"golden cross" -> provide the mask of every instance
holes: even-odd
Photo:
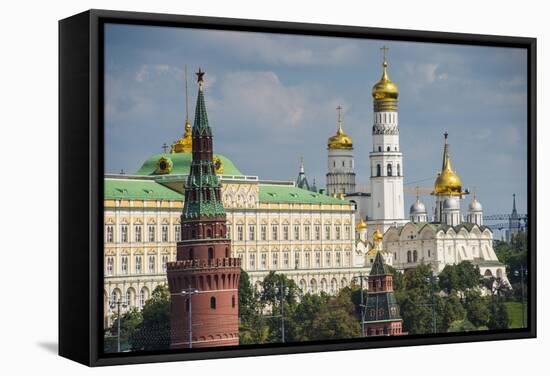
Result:
[[[384,45],[382,48],[380,48],[383,52],[383,56],[384,62],[386,61],[386,57],[387,51],[390,49]]]
[[[338,124],[340,128],[342,121],[341,112],[342,108],[339,104],[336,108],[338,112]]]
[[[168,146],[165,142],[162,146],[162,148],[164,152],[165,154],[167,149],[168,147]]]

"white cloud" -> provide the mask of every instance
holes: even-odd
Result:
[[[299,43],[291,36],[280,36],[274,37],[267,34],[258,34],[234,33],[223,31],[225,32],[212,32],[205,36],[211,42],[216,42],[221,44],[229,53],[238,55],[242,59],[249,60],[255,63],[259,62],[275,65],[322,65],[349,64],[357,61],[359,54],[359,49],[356,44],[351,41],[342,40],[339,44],[328,44],[328,49],[326,43],[319,46],[310,43],[306,45],[301,39]]]

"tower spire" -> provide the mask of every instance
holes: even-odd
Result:
[[[342,108],[339,104],[336,108],[337,110],[337,134],[343,134],[342,119]]]
[[[513,213],[517,213],[516,204],[516,195],[514,192],[513,197]]]
[[[304,174],[305,172],[304,165],[304,161],[303,156],[301,156],[300,161],[300,171],[299,169],[300,174]]]
[[[185,97],[186,115],[186,119],[185,121],[186,127],[188,123],[189,125],[189,119],[188,114],[189,116],[188,103],[188,80],[187,69],[187,65],[185,65],[185,74],[184,72],[185,78]]]

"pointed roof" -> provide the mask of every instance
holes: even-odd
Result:
[[[305,173],[303,157],[301,157],[299,173],[296,180],[296,187],[308,190],[310,190],[310,186],[306,176]]]
[[[201,135],[212,136],[211,128],[209,126],[207,113],[204,96],[204,79],[203,77],[205,73],[199,68],[199,72],[197,72],[199,88],[196,105],[195,112],[195,116],[193,128],[193,137],[196,135]]]
[[[369,275],[372,276],[384,275],[388,275],[391,274],[387,266],[384,262],[381,252],[377,252],[376,256]]]

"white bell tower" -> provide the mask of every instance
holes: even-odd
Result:
[[[369,154],[370,164],[370,171],[371,209],[368,215],[369,222],[378,225],[384,233],[391,225],[407,222],[404,215],[403,160],[399,142],[398,113],[398,86],[389,79],[387,71],[388,64],[386,58],[387,47],[382,48],[384,57],[383,64],[383,73],[381,79],[373,86],[372,93],[374,101],[373,126],[372,130],[373,140],[373,148]]]

